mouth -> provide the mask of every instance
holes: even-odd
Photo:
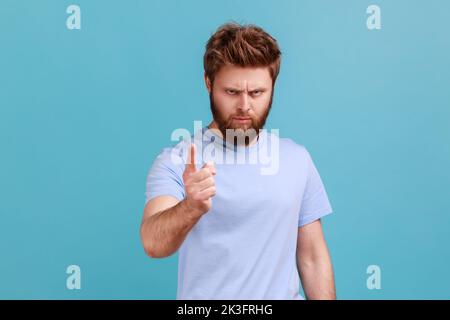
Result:
[[[251,121],[251,118],[249,117],[233,117],[233,121],[234,121],[238,123],[246,123]]]

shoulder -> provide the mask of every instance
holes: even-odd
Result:
[[[173,145],[162,148],[156,157],[155,162],[178,171],[184,171],[190,149],[190,144],[193,143],[196,145],[197,153],[197,160],[201,158],[202,151],[202,140],[194,135],[189,136],[185,137],[181,140],[172,144]]]
[[[301,168],[304,170],[309,170],[313,161],[311,155],[306,146],[297,142],[290,138],[279,138],[280,151],[280,156],[286,159],[290,163],[294,166]]]
[[[294,153],[295,155],[300,156],[303,158],[307,158],[309,156],[309,152],[305,146],[294,141],[293,139],[289,138],[279,138],[279,145],[290,153]]]
[[[154,161],[157,164],[161,164],[171,168],[180,167],[180,170],[184,168],[186,153],[186,146],[188,145],[187,141],[183,140],[173,145],[165,147],[160,150],[156,157]]]

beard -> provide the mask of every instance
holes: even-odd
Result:
[[[230,129],[234,131],[233,140],[233,144],[236,146],[240,141],[244,140],[247,147],[249,145],[255,132],[259,139],[259,130],[263,128],[271,109],[273,98],[273,87],[272,89],[270,100],[268,105],[261,116],[254,115],[254,116],[247,114],[239,112],[228,117],[227,117],[220,111],[215,102],[213,97],[213,93],[212,89],[209,95],[210,101],[210,106],[213,118],[223,136],[224,140],[229,140],[229,136],[228,138],[225,130]],[[233,121],[233,117],[247,117],[251,118],[251,125],[234,125]]]

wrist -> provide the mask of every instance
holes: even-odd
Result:
[[[182,202],[184,207],[185,215],[189,217],[190,219],[195,220],[199,219],[204,213],[203,211],[197,208],[191,204],[189,200],[185,198]]]

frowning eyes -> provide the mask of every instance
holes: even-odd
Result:
[[[248,93],[253,97],[257,97],[263,94],[263,90],[253,90]],[[231,89],[226,89],[225,92],[229,95],[233,95],[233,96],[238,94],[242,92],[242,91]]]

